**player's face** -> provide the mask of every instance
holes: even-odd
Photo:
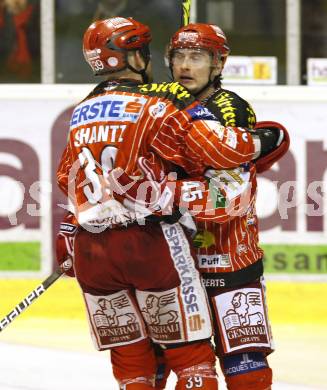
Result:
[[[172,56],[172,68],[175,82],[177,81],[189,90],[193,94],[195,94],[201,90],[208,82],[212,72],[212,56],[207,50],[201,49],[175,49]]]

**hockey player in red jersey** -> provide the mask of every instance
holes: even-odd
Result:
[[[214,354],[209,343],[211,335],[211,320],[206,295],[194,263],[193,251],[182,226],[177,222],[167,222],[164,215],[151,218],[141,212],[130,210],[113,196],[110,178],[111,170],[121,168],[127,175],[139,177],[142,173],[138,164],[143,155],[155,159],[167,173],[169,164],[176,164],[190,175],[200,175],[209,167],[216,169],[231,168],[259,157],[261,149],[260,141],[242,129],[221,126],[210,112],[204,108],[179,83],[146,84],[151,74],[151,63],[148,46],[151,39],[149,28],[130,18],[117,17],[93,23],[86,31],[83,41],[84,55],[95,75],[106,75],[107,80],[99,84],[75,109],[71,118],[68,142],[58,169],[58,185],[70,199],[72,212],[62,224],[57,244],[58,262],[63,261],[65,249],[74,257],[74,272],[82,290],[87,310],[91,332],[96,348],[100,350],[110,349],[113,372],[122,389],[141,390],[153,388],[156,364],[150,340],[164,346],[165,359],[177,375],[177,390],[194,386],[205,390],[217,389]],[[163,201],[169,202],[170,191]]]
[[[214,320],[216,352],[229,390],[269,390],[272,382],[272,371],[268,364],[266,356],[273,351],[273,343],[267,311],[263,275],[263,252],[258,243],[258,221],[255,208],[255,196],[251,196],[245,213],[230,216],[229,220],[221,221],[195,217],[198,231],[193,241],[197,252],[198,267],[202,275],[210,299]],[[231,170],[210,171],[210,175],[226,183],[226,192],[235,191],[235,187],[246,180],[249,171],[253,169],[260,173],[267,169],[287,152],[289,145],[289,139],[286,129],[276,122],[261,122],[256,125],[256,117],[250,104],[233,92],[222,88],[221,83],[221,73],[230,50],[225,35],[217,25],[196,23],[189,25],[178,30],[171,39],[168,54],[168,58],[173,78],[184,86],[207,108],[213,113],[224,126],[239,126],[249,128],[260,128],[267,129],[260,134],[262,143],[280,135],[280,130],[285,136],[277,149],[253,163]],[[157,389],[164,388],[167,369],[164,374],[164,358],[159,358],[162,382],[157,381]],[[256,174],[251,177],[252,188],[256,187]]]

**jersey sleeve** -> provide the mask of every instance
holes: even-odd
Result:
[[[190,175],[201,174],[206,168],[211,167],[216,169],[233,168],[252,160],[255,151],[252,136],[242,128],[223,127],[217,120],[214,120],[212,114],[205,115],[210,112],[197,103],[187,110],[180,111],[176,110],[176,112],[164,119],[161,124],[159,129],[151,143],[151,147],[163,158],[180,166]],[[202,116],[198,113],[202,111]]]
[[[198,177],[180,180],[176,181],[176,186],[178,197],[176,201],[176,205],[181,211],[186,210],[194,217],[196,221],[208,221],[216,223],[224,223],[239,216],[244,214],[248,208],[255,200],[257,185],[255,173],[256,168],[254,164],[250,164],[248,169],[242,168],[238,168],[230,170],[209,170],[205,177]]]
[[[196,121],[185,138],[185,142],[189,151],[191,151],[201,162],[203,166],[210,167],[217,169],[227,169],[236,167],[240,165],[251,161],[255,153],[254,143],[251,135],[241,128],[233,127],[225,127],[216,121],[209,120],[209,121]]]
[[[69,144],[67,144],[66,148],[65,148],[60,161],[57,171],[57,182],[59,187],[63,192],[67,197],[68,195],[68,188],[69,172],[72,165],[71,162],[69,147]]]
[[[212,96],[205,105],[211,112],[215,115],[222,125],[226,126],[237,127],[243,127],[252,129],[256,123],[256,116],[254,111],[252,107],[248,102],[232,91],[221,89],[220,91]]]

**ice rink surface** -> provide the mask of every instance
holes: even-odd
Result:
[[[0,343],[0,390],[117,390],[118,387],[112,375],[107,352],[95,353],[69,351],[1,342]],[[318,388],[281,383],[277,383],[273,385],[273,390],[313,390]],[[173,390],[175,381],[173,376],[170,376],[166,390]],[[226,390],[224,384],[220,385],[219,390]]]
[[[96,352],[90,337],[82,300],[78,286],[69,278],[59,281],[35,304],[0,334],[0,390],[118,390],[118,386],[112,376],[108,352]],[[273,390],[327,390],[326,377],[327,367],[326,352],[327,348],[326,325],[326,307],[324,299],[326,295],[326,284],[311,285],[307,288],[301,284],[270,284],[270,291],[273,298],[270,305],[273,319],[273,332],[277,351],[269,356],[268,361],[274,372]],[[0,285],[1,300],[0,305],[0,318],[9,312],[17,303],[17,297],[26,295],[39,281],[24,281],[16,283],[12,280],[1,280]],[[171,375],[166,390],[174,390],[175,377]],[[222,383],[218,390],[226,390]]]

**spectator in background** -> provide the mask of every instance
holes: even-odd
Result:
[[[31,19],[34,7],[33,5],[26,0],[5,0],[5,5],[10,15],[11,13],[16,37],[16,41],[10,54],[7,60],[7,66],[10,71],[22,77],[30,76],[32,69],[32,61],[31,54],[29,49],[26,28]]]
[[[7,41],[5,35],[6,16],[7,12],[6,11],[5,0],[0,0],[0,50],[0,75],[1,73],[1,69],[3,66],[3,61],[6,57],[6,51]]]
[[[4,17],[5,7],[4,0],[0,0],[0,29],[3,28],[4,24]]]
[[[98,2],[97,7],[95,13],[93,17],[93,20],[105,19],[106,18],[113,17],[118,15],[120,16],[125,14],[128,4],[128,0],[104,0]]]
[[[10,82],[12,78],[20,82],[25,81],[32,81],[34,70],[34,59],[39,57],[39,19],[38,8],[35,2],[27,0],[2,0],[0,4],[0,25],[2,38],[0,42],[3,60],[2,65],[6,71],[6,78],[4,81]]]

